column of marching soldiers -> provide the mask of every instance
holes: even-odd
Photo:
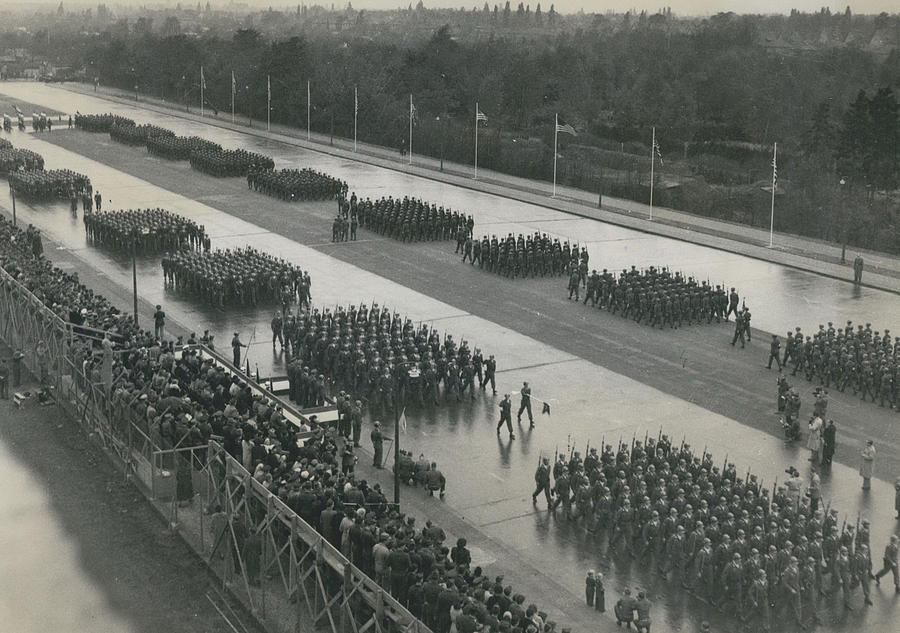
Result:
[[[859,395],[864,402],[867,398],[883,407],[900,409],[900,337],[892,338],[889,329],[873,331],[871,323],[859,324],[854,328],[852,321],[848,321],[846,326],[835,328],[833,323],[821,324],[813,335],[804,335],[800,327],[787,332],[783,353],[779,366],[786,371],[790,362],[793,366],[792,377],[799,373],[809,381],[814,380],[827,389],[832,387],[843,392],[849,387],[854,396]],[[780,345],[772,351],[777,355],[780,350]]]
[[[344,190],[338,197],[338,211],[332,223],[332,242],[356,241],[359,227],[402,241],[438,241],[470,237],[474,226],[474,218],[463,213],[407,196],[403,198],[383,197],[373,202],[370,197],[361,201],[354,192],[348,199]]]
[[[8,140],[0,139],[0,175],[7,177],[11,191],[17,196],[41,201],[73,198],[91,190],[90,180],[86,176],[68,169],[44,170],[44,157],[30,150],[15,148]]]
[[[852,610],[851,598],[860,587],[866,604],[870,604],[870,584],[889,572],[887,567],[874,577],[868,521],[840,519],[838,509],[820,506],[818,497],[800,497],[800,486],[774,484],[771,490],[748,471],[743,478],[726,458],[719,466],[705,449],[698,456],[687,443],[675,447],[661,432],[658,437],[619,443],[617,447],[601,442],[600,450],[589,447],[583,460],[579,452],[560,453],[552,465],[543,457],[535,473],[534,503],[543,495],[551,511],[560,512],[568,521],[581,522],[590,533],[607,535],[610,556],[626,554],[709,603],[768,630],[775,616],[791,617],[802,627],[819,620],[820,599],[827,596],[841,597],[845,609]],[[897,536],[892,536],[884,557],[897,561]],[[895,589],[900,593],[895,570]],[[790,470],[791,480],[799,474]]]
[[[495,374],[497,365],[493,355],[485,358],[478,346],[471,350],[467,341],[456,342],[450,334],[441,335],[426,324],[416,326],[411,319],[374,302],[370,308],[365,305],[307,310],[297,314],[276,312],[272,319],[273,349],[277,341],[289,354],[288,375],[291,399],[306,407],[322,406],[328,389],[342,389],[337,399],[339,410],[360,422],[363,408],[368,408],[374,416],[387,414],[411,400],[424,407],[425,401],[437,405],[444,401],[461,401],[464,396],[475,400],[476,388],[486,389],[488,383],[496,395]]]

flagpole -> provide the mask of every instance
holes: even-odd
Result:
[[[357,152],[357,138],[358,116],[358,87],[354,85],[354,152]]]
[[[769,246],[771,249],[774,245],[774,215],[775,193],[777,183],[776,178],[777,169],[776,165],[777,153],[777,142],[775,142],[773,148],[773,167],[772,186],[771,203],[770,226],[770,237]]]
[[[307,140],[310,141],[311,135],[310,137],[311,99],[311,93],[310,82],[308,79],[307,84]]]
[[[552,196],[550,197],[555,197],[556,193],[557,167],[557,155],[558,133],[558,112],[555,116],[554,135],[553,169],[553,179]]]
[[[652,129],[651,158],[650,190],[649,207],[650,207],[649,216],[649,220],[653,221],[653,200],[654,178],[655,154],[656,143],[655,140],[655,125]]]
[[[200,109],[200,113],[202,119],[204,115],[204,86],[205,82],[203,70],[203,66],[201,64],[200,69],[200,102],[201,100]]]
[[[409,129],[408,164],[412,165],[413,145],[413,98],[410,92],[409,124]]]
[[[270,75],[267,75],[267,132],[271,131],[270,130],[270,122],[271,100],[271,88]]]
[[[232,112],[231,121],[233,125],[235,122],[235,80],[234,73],[232,70],[231,77],[232,81],[231,82],[231,108]]]
[[[475,133],[474,156],[474,179],[477,180],[478,170],[478,146],[479,108],[478,102],[476,102],[475,119]]]

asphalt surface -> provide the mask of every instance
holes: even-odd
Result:
[[[678,442],[681,435],[698,450],[705,444],[716,455],[773,482],[790,462],[805,470],[805,450],[781,443],[774,408],[774,375],[762,367],[768,348],[760,331],[746,350],[732,349],[726,324],[661,332],[566,302],[563,280],[508,281],[460,264],[449,243],[404,245],[362,232],[360,243],[331,245],[329,205],[290,205],[248,191],[240,179],[216,180],[190,171],[186,164],[154,160],[136,149],[113,145],[102,135],[54,133],[48,138],[108,166],[84,160],[37,140],[49,166],[81,165],[109,201],[126,206],[164,206],[215,227],[213,246],[253,244],[309,266],[313,275],[313,298],[318,305],[376,300],[469,340],[500,359],[500,390],[514,390],[526,379],[534,385],[536,395],[553,401],[553,415],[539,417],[537,430],[522,429],[517,441],[497,440],[493,431],[498,399],[479,393],[474,402],[408,411],[411,431],[401,438],[405,447],[437,459],[452,485],[445,505],[412,498],[410,506],[455,527],[480,546],[479,559],[488,571],[505,570],[512,583],[580,630],[598,625],[593,613],[577,609],[585,568],[606,569],[609,605],[623,586],[647,588],[655,604],[656,630],[694,630],[700,618],[711,617],[727,631],[730,623],[624,560],[605,557],[603,547],[576,527],[558,523],[530,505],[531,477],[537,459],[571,443],[577,447],[657,432],[661,426]],[[897,470],[896,414],[836,393],[828,410],[840,425],[838,461],[825,483],[825,496],[851,520],[857,511],[873,519],[873,543],[878,549],[895,526],[889,507],[893,490],[878,480],[870,496],[861,496],[854,471],[859,442],[874,435],[880,448],[877,476],[889,481]],[[79,220],[73,222],[63,206],[32,208],[22,205],[21,214],[67,248],[69,266],[93,272],[129,309],[130,267],[84,244]],[[501,202],[476,211],[476,227],[495,218],[499,233],[512,225],[544,225],[570,222],[549,211]],[[845,630],[862,622],[871,630],[887,630],[895,613],[891,596],[849,622],[839,611],[827,614],[828,630]],[[611,242],[603,253],[668,264],[657,247],[665,241],[631,236]],[[795,272],[810,293],[823,293],[822,305],[866,306],[865,300],[829,294],[814,275]],[[204,316],[191,302],[168,296],[167,311],[175,322],[191,328]],[[154,261],[141,267],[141,295],[148,299],[164,295],[153,278]],[[224,316],[247,332],[253,323],[265,327],[268,314],[260,312]],[[862,291],[870,303],[898,315],[888,297]],[[429,182],[408,192],[439,201]],[[777,293],[770,298],[777,310],[790,311]],[[690,252],[697,266],[704,267],[704,251]],[[774,265],[774,278],[788,270]],[[585,225],[584,231],[608,230]],[[849,284],[836,287],[842,296]]]

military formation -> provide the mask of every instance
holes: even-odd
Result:
[[[889,330],[873,331],[870,323],[855,326],[849,320],[844,328],[835,328],[831,321],[826,326],[821,324],[813,335],[804,334],[799,326],[787,334],[780,366],[787,372],[789,364],[793,366],[791,375],[801,374],[809,381],[815,381],[827,388],[834,388],[843,392],[848,388],[862,399],[878,402],[880,406],[900,409],[900,337],[892,338]]]
[[[796,470],[790,468],[784,485],[773,484],[771,491],[751,473],[741,476],[727,459],[718,466],[705,449],[699,457],[686,443],[674,447],[665,435],[613,446],[589,447],[584,458],[574,450],[559,455],[553,465],[544,457],[535,474],[534,504],[543,495],[550,509],[571,521],[582,523],[592,534],[606,534],[610,556],[627,555],[722,610],[768,631],[775,617],[793,618],[802,628],[819,620],[820,598],[829,594],[842,599],[845,608],[851,611],[855,589],[861,586],[865,604],[871,604],[868,587],[873,577],[869,522],[858,517],[851,526],[835,509],[820,506],[818,496],[801,496],[803,481]]]
[[[253,168],[247,175],[248,188],[261,193],[288,201],[328,200],[344,196],[348,187],[346,182],[323,173],[308,168],[300,170],[296,169],[286,169],[278,170]]]
[[[731,314],[740,315],[739,329],[741,336],[749,332],[749,314],[741,304],[736,288],[731,288],[730,294],[721,284],[713,287],[706,281],[699,282],[692,277],[685,277],[679,272],[673,273],[665,267],[638,270],[634,265],[630,270],[623,270],[618,276],[604,268],[601,273],[595,269],[588,273],[586,263],[583,259],[578,268],[570,267],[568,289],[570,300],[581,301],[585,306],[589,301],[592,306],[650,326],[676,328],[686,325],[728,321]],[[579,296],[583,288],[584,300]]]
[[[127,252],[154,253],[194,249],[210,251],[210,240],[203,226],[193,221],[163,209],[150,209],[124,210],[94,213],[86,211],[83,217],[87,238],[93,244]]]
[[[173,136],[151,136],[147,138],[146,143],[147,150],[150,154],[171,160],[189,160],[191,153],[195,151],[204,151],[217,152],[222,151],[222,147],[218,144],[196,136],[187,137]]]
[[[110,114],[90,114],[86,115],[79,113],[75,113],[74,122],[76,129],[80,129],[88,132],[103,133],[108,133],[114,125],[127,125],[134,126],[137,124],[132,119],[118,115]]]
[[[15,191],[16,195],[36,200],[71,199],[73,195],[88,191],[90,187],[90,180],[85,176],[65,168],[64,170],[35,170],[12,172],[8,176],[10,187]]]
[[[575,243],[571,245],[567,239],[561,244],[558,238],[551,238],[546,234],[536,233],[526,236],[509,234],[500,240],[495,234],[489,238],[486,234],[479,239],[469,236],[461,240],[458,235],[456,253],[463,253],[463,263],[468,261],[482,269],[507,277],[515,278],[519,277],[556,276],[565,275],[569,269],[579,270],[580,265],[586,267],[589,257],[587,249]]]
[[[120,124],[114,124],[110,127],[109,134],[112,140],[128,145],[139,146],[145,146],[150,138],[175,138],[174,132],[159,126],[149,124],[139,125],[122,123]]]
[[[42,171],[44,168],[44,160],[42,156],[30,150],[13,148],[11,145],[6,145],[0,144],[0,174],[6,175],[12,172],[23,171]]]
[[[243,306],[254,306],[260,303],[274,303],[284,308],[297,301],[308,306],[310,298],[310,276],[297,266],[248,246],[242,249],[220,249],[210,252],[206,250],[183,250],[163,255],[162,262],[165,283],[176,291],[192,298],[198,298],[219,308]]]
[[[448,401],[461,401],[463,397],[475,399],[477,389],[485,389],[489,382],[495,394],[496,361],[491,355],[486,359],[479,348],[471,349],[465,339],[457,343],[450,334],[443,337],[434,329],[422,324],[417,327],[410,319],[377,304],[339,307],[335,311],[301,310],[296,315],[276,313],[272,320],[273,348],[278,341],[291,355],[288,372],[291,398],[302,406],[317,406],[323,403],[328,389],[345,390],[337,400],[340,408],[366,405],[375,415],[393,410],[396,402],[416,401],[422,407],[426,401],[435,405]]]
[[[235,150],[214,150],[206,148],[193,151],[190,155],[189,160],[191,167],[206,174],[218,177],[244,177],[252,170],[261,170],[274,169],[274,161],[270,157],[257,153],[241,149]]]
[[[371,231],[403,241],[428,241],[457,239],[461,235],[470,235],[474,226],[473,216],[410,197],[399,198],[387,197],[373,201],[368,198],[360,201],[354,193],[350,198],[339,200],[339,217],[349,221],[351,235],[355,235],[354,225],[358,225]]]

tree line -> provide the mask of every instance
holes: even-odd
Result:
[[[776,228],[882,250],[900,250],[898,210],[898,114],[896,92],[900,78],[900,52],[876,53],[852,46],[787,51],[771,42],[791,22],[852,30],[856,16],[816,14],[787,17],[719,15],[703,20],[680,21],[663,11],[655,17],[599,16],[586,27],[552,30],[523,39],[501,30],[482,37],[458,36],[448,24],[415,41],[401,40],[393,28],[305,29],[300,35],[268,36],[256,28],[214,29],[203,35],[171,35],[172,25],[160,30],[139,19],[125,35],[119,26],[92,37],[73,33],[64,53],[102,83],[187,103],[199,104],[199,67],[203,64],[208,107],[230,110],[232,71],[236,84],[235,107],[240,115],[266,118],[267,77],[271,77],[272,121],[305,128],[308,80],[311,87],[311,129],[349,138],[353,135],[354,87],[359,91],[359,140],[401,149],[407,142],[410,93],[417,108],[414,151],[471,164],[475,101],[489,120],[479,132],[479,166],[531,178],[548,179],[552,176],[554,115],[576,128],[578,137],[560,136],[559,182],[646,202],[649,192],[650,130],[655,125],[664,162],[658,172],[653,201],[695,213],[762,226],[767,226],[772,143],[780,144]]]

